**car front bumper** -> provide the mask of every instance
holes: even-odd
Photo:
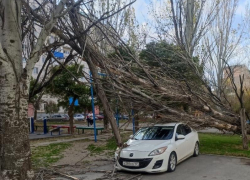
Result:
[[[139,162],[141,166],[141,161],[146,160],[144,161],[149,161],[148,159],[151,159],[148,165],[145,167],[126,167],[121,164],[123,162],[119,159],[116,164],[116,168],[117,170],[121,170],[135,172],[141,172],[156,173],[163,172],[167,171],[168,167],[168,161],[169,157],[168,153],[162,153],[164,154],[154,156],[150,156],[143,158],[137,159],[133,158],[126,158],[120,157],[125,160],[129,162],[130,159],[132,163],[133,162]],[[161,167],[153,169],[157,161],[160,161],[163,160]]]

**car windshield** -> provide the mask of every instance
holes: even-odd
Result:
[[[153,127],[143,128],[138,131],[134,136],[133,139],[138,140],[167,140],[173,138],[174,126],[155,126]]]

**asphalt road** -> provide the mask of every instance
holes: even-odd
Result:
[[[183,162],[177,166],[176,171],[171,173],[151,174],[143,174],[142,180],[250,180],[250,159],[245,159],[229,157],[208,155],[201,155],[197,157],[192,157]]]

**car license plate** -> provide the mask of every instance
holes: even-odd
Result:
[[[126,166],[128,166],[139,167],[139,162],[131,162],[123,161],[123,165]]]

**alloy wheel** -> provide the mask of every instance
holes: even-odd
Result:
[[[176,165],[176,158],[174,154],[171,154],[170,161],[170,166],[171,170],[174,170]]]
[[[198,143],[196,143],[195,150],[196,155],[200,154],[199,153],[199,147]]]

